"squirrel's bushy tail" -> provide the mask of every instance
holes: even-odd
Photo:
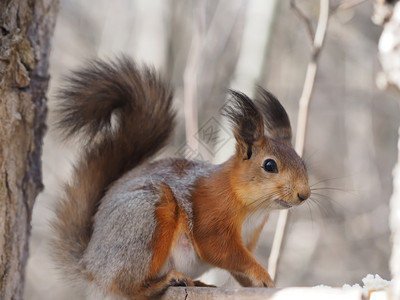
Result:
[[[66,137],[78,136],[83,143],[81,156],[74,168],[72,180],[65,188],[65,193],[55,209],[56,217],[52,224],[55,231],[52,250],[56,260],[63,271],[72,278],[76,278],[78,274],[84,274],[84,267],[79,263],[91,237],[93,218],[100,200],[103,196],[106,188],[123,174],[153,155],[164,146],[174,127],[174,114],[171,107],[172,92],[150,68],[138,69],[134,62],[125,56],[114,61],[107,62],[99,60],[91,61],[88,66],[73,73],[67,79],[68,85],[61,91],[57,108],[58,117],[57,126]]]

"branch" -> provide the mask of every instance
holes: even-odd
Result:
[[[303,155],[307,124],[309,107],[314,86],[318,64],[317,62],[319,54],[324,42],[329,18],[329,0],[320,0],[320,9],[318,21],[313,43],[313,54],[311,60],[308,65],[306,73],[305,80],[301,97],[299,101],[299,107],[295,148],[296,152],[301,156]],[[287,224],[288,214],[288,210],[282,210],[279,214],[279,216],[274,238],[268,263],[268,270],[272,279],[275,280],[277,268],[280,256],[282,245],[285,235]],[[307,24],[311,23],[308,19]]]
[[[363,3],[364,2],[369,1],[367,0],[347,0],[343,1],[332,10],[332,14],[334,14],[338,12],[339,11],[346,10]]]
[[[205,16],[205,7],[200,0],[197,4],[197,9],[198,13],[195,15],[194,22],[194,32],[183,77],[184,87],[184,109],[185,127],[186,141],[189,147],[194,151],[198,152],[198,142],[195,138],[195,135],[198,131],[198,122],[197,99],[197,89],[199,66],[202,53],[205,34],[204,22]]]
[[[314,31],[312,27],[311,21],[305,14],[297,5],[295,0],[291,0],[290,2],[290,6],[294,11],[299,18],[303,21],[306,27],[309,39],[310,39],[310,43],[313,43],[314,33]]]

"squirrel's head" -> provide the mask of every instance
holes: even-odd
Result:
[[[272,94],[260,88],[258,93],[260,98],[253,102],[250,98],[243,94],[235,91],[231,91],[232,99],[223,109],[223,115],[228,117],[234,126],[234,134],[236,141],[236,152],[232,160],[231,186],[238,198],[250,209],[269,208],[274,209],[289,208],[300,204],[310,197],[307,171],[303,161],[294,150],[291,143],[292,134],[289,118],[284,108]]]

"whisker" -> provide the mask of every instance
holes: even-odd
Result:
[[[312,198],[308,198],[311,200],[310,203],[316,205],[316,206],[323,217],[328,217],[332,211],[332,208],[331,206],[322,205],[318,200],[319,199]],[[329,209],[330,207],[331,209]]]
[[[245,207],[248,207],[256,203],[255,209],[257,209],[263,205],[266,201],[270,201],[277,196],[279,196],[280,193],[278,192],[274,192],[276,193],[269,194],[267,198],[268,199],[258,199],[255,201],[254,201]],[[268,206],[268,208],[271,207],[272,201]],[[258,201],[260,203],[257,203]]]
[[[336,191],[341,192],[355,196],[357,195],[356,191],[354,190],[345,189],[334,187],[323,187],[319,188],[312,188],[310,189],[312,193],[315,191],[321,191],[325,190],[330,191]]]
[[[280,195],[280,191],[276,191],[274,188],[275,191],[274,191],[271,193],[266,194],[265,197],[258,199],[255,200],[249,203],[248,203],[242,207],[240,207],[236,213],[237,214],[238,214],[244,209],[254,206],[254,210],[256,210],[265,204],[266,201],[269,201],[274,198]],[[271,207],[271,205],[270,204],[265,207],[267,208]]]
[[[336,200],[335,201],[332,197],[325,195],[317,193],[312,193],[312,195],[316,195],[320,197],[321,197],[321,199],[317,199],[315,200],[324,201],[328,201],[329,204],[333,204],[332,203],[341,208],[341,209],[345,209],[345,207]]]
[[[307,205],[310,215],[312,225],[313,227],[314,221],[314,220],[311,207],[312,200],[311,202],[309,201],[305,202],[307,203]]]
[[[312,187],[319,184],[335,180],[343,179],[351,177],[350,175],[348,176],[343,176],[331,178],[321,180],[309,186]]]
[[[327,195],[322,194],[313,192],[312,195],[315,195],[320,196],[329,200],[331,200],[331,197]]]
[[[251,206],[254,206],[255,211],[256,210],[264,205],[267,201],[271,202],[267,205],[266,204],[266,208],[270,208],[272,205],[274,198],[277,198],[279,195],[279,198],[285,198],[290,195],[291,192],[288,190],[289,191],[285,191],[282,195],[281,191],[276,191],[272,193],[268,194],[264,197],[256,200],[247,204],[247,205],[242,208],[247,208]]]

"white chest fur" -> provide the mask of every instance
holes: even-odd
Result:
[[[176,245],[171,250],[171,252],[166,264],[163,269],[161,273],[166,273],[170,270],[174,269],[187,276],[194,279],[198,277],[211,268],[211,266],[200,259],[193,246],[189,238],[185,234],[181,234],[178,238]]]
[[[264,224],[268,217],[270,211],[262,210],[261,211],[257,211],[252,213],[249,213],[246,217],[242,225],[242,239],[245,246],[247,246],[251,241],[252,237],[253,237],[255,232]]]

